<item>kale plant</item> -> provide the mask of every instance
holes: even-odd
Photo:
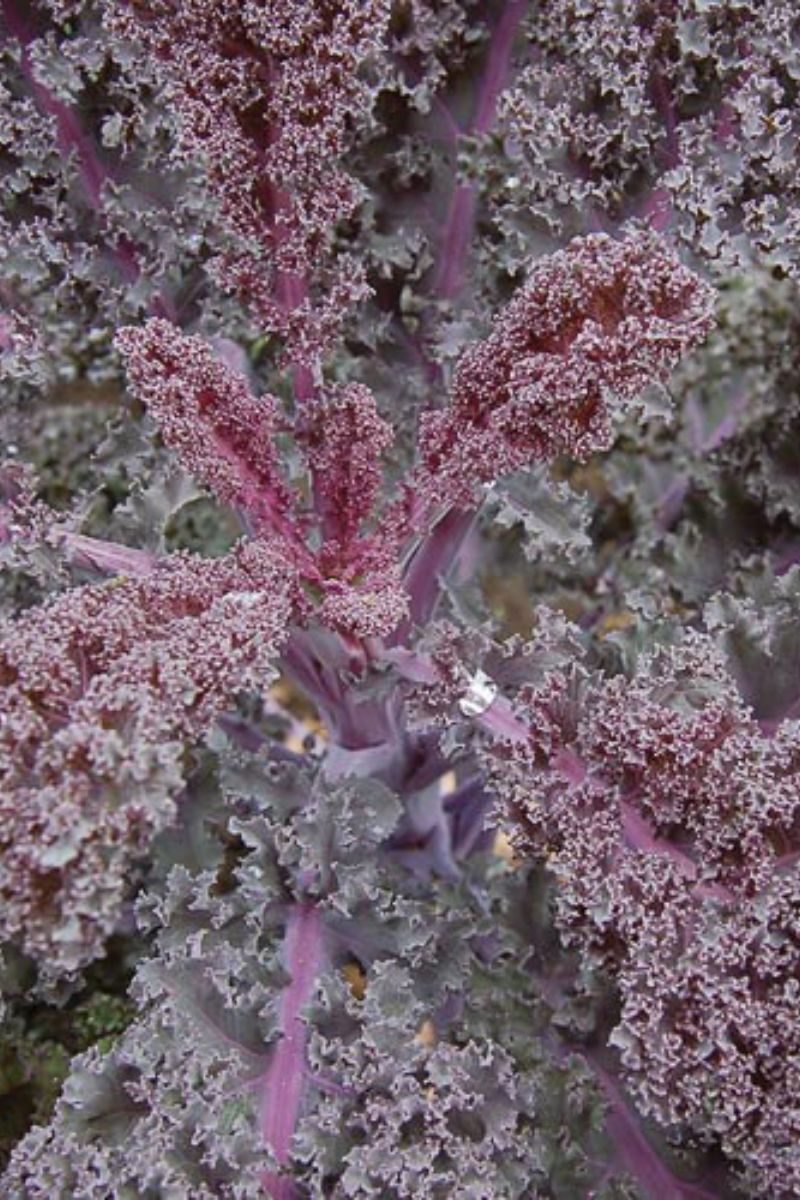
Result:
[[[800,17],[789,0],[2,0],[0,369],[5,456],[0,466],[0,1000],[1,1196],[14,1200],[378,1199],[383,1200],[697,1200],[800,1197],[800,322]]]

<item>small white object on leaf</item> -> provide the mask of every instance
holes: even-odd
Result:
[[[485,713],[493,703],[498,693],[498,686],[484,671],[478,670],[470,681],[468,689],[458,702],[461,713],[468,717],[476,717]]]

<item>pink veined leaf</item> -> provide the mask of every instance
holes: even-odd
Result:
[[[263,327],[286,338],[290,360],[302,368],[315,365],[340,324],[342,313],[366,293],[362,268],[351,256],[336,257],[331,250],[333,227],[352,213],[361,194],[354,180],[336,165],[346,146],[348,123],[370,94],[360,72],[365,60],[380,55],[389,13],[388,0],[350,0],[333,6],[306,0],[259,5],[214,3],[199,9],[188,0],[169,5],[122,1],[106,13],[110,26],[160,62],[172,98],[181,117],[182,153],[205,163],[209,188],[219,203],[222,220],[240,245],[219,255],[213,267],[221,285],[249,306]],[[324,277],[326,295],[311,301],[310,283]]]
[[[380,491],[383,475],[381,457],[393,441],[393,429],[379,414],[374,396],[368,388],[357,383],[323,390],[310,404],[307,414],[307,456],[313,475],[313,489],[324,538],[331,543],[333,553],[340,549],[345,553],[352,548],[366,519],[371,515]]]
[[[270,545],[251,541],[216,561],[175,554],[140,579],[117,578],[104,585],[75,589],[3,623],[0,674],[3,713],[0,728],[0,826],[2,917],[3,935],[21,939],[27,950],[72,970],[93,957],[117,919],[131,860],[143,852],[154,833],[174,819],[176,800],[183,784],[183,743],[201,737],[239,689],[268,686],[275,674],[273,663],[286,636],[293,607],[294,575]]]
[[[398,564],[402,529],[378,511],[383,475],[382,456],[394,440],[392,427],[379,415],[375,398],[367,388],[355,383],[323,390],[306,406],[305,419],[306,456],[311,470],[313,497],[323,539],[317,558],[325,594],[319,611],[323,621],[332,627],[364,638],[381,637],[391,632],[408,613],[408,599],[402,587]]]
[[[557,920],[567,941],[614,975],[621,996],[621,1014],[610,1043],[620,1051],[624,1075],[642,1111],[668,1125],[684,1124],[719,1138],[727,1154],[747,1165],[777,1195],[796,1188],[797,1158],[785,1150],[792,1121],[779,1097],[791,1092],[797,1038],[791,1033],[789,1054],[775,1058],[773,1031],[795,1029],[797,954],[787,930],[796,926],[797,878],[782,866],[793,862],[800,820],[800,742],[791,723],[766,738],[739,694],[712,639],[693,633],[678,645],[641,658],[635,675],[585,682],[566,708],[558,696],[564,682],[556,671],[517,701],[518,720],[529,723],[531,743],[512,742],[483,719],[483,728],[501,741],[488,755],[496,786],[519,833],[518,845],[544,859],[555,878]],[[612,1093],[612,1127],[625,1134]]]
[[[432,502],[470,507],[475,501],[476,483],[490,482],[499,475],[567,453],[581,459],[610,445],[614,412],[628,408],[651,382],[663,381],[684,355],[704,338],[712,326],[712,289],[679,261],[672,250],[657,235],[647,232],[616,241],[602,234],[576,239],[565,249],[535,263],[527,282],[496,319],[489,337],[465,350],[456,367],[450,401],[443,410],[422,417],[420,443],[423,466],[418,489]]]
[[[175,450],[188,471],[211,487],[219,498],[242,512],[254,533],[276,536],[307,582],[322,592],[322,616],[333,628],[362,637],[384,636],[407,614],[407,600],[399,582],[399,532],[391,523],[376,532],[360,531],[374,511],[382,480],[381,456],[393,440],[391,427],[379,416],[374,398],[367,388],[354,384],[326,389],[309,402],[303,419],[304,439],[323,544],[315,556],[304,539],[305,524],[294,511],[294,500],[280,470],[274,438],[280,419],[277,400],[253,395],[243,375],[215,357],[209,345],[162,320],[152,318],[143,328],[124,328],[117,338],[135,394],[146,404],[168,446]]]
[[[140,328],[128,327],[117,334],[117,345],[123,357],[134,393],[145,403],[168,446],[176,451],[187,471],[210,487],[223,502],[244,510],[255,531],[283,534],[290,544],[298,542],[292,522],[290,494],[280,472],[274,440],[278,418],[278,402],[271,396],[254,397],[244,376],[214,356],[211,347],[199,337],[186,335],[165,320],[152,319]]]

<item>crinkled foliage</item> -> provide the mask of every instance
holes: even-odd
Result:
[[[70,971],[96,955],[117,920],[132,863],[145,850],[154,832],[173,820],[182,785],[185,742],[202,734],[238,689],[268,684],[291,609],[292,577],[269,546],[255,542],[240,546],[228,559],[205,561],[176,554],[140,581],[118,577],[100,586],[78,588],[4,623],[0,672],[4,709],[0,743],[3,784],[2,857],[3,935]]]
[[[0,364],[6,458],[0,465],[0,993],[0,1082],[2,1195],[12,1197],[222,1197],[518,1200],[712,1200],[799,1195],[800,763],[797,235],[798,19],[790,3],[534,0],[3,0],[0,87]]]

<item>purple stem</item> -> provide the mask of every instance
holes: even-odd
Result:
[[[307,302],[309,297],[308,281],[298,273],[281,271],[277,273],[275,289],[277,302],[284,313],[289,314]],[[309,366],[295,362],[291,367],[291,376],[295,398],[301,404],[310,400],[316,392],[313,372]],[[288,205],[288,198],[277,192],[281,205]],[[277,238],[278,243],[283,239]]]
[[[480,86],[473,130],[475,134],[485,134],[491,127],[495,118],[497,101],[507,85],[511,51],[518,26],[527,8],[527,0],[509,0],[492,36],[491,46],[483,79]]]
[[[484,780],[480,775],[466,781],[455,791],[445,797],[443,803],[444,811],[449,820],[452,855],[457,862],[468,857],[478,846],[483,844],[489,831],[485,829],[485,818],[492,805],[492,797],[486,790]]]
[[[618,1151],[621,1164],[641,1186],[644,1195],[659,1200],[715,1200],[715,1196],[704,1188],[681,1181],[663,1162],[642,1131],[638,1119],[632,1112],[617,1084],[589,1051],[583,1051],[582,1055],[603,1089],[608,1105],[606,1128]]]
[[[341,692],[339,688],[333,693],[323,677],[321,664],[316,661],[302,632],[294,632],[284,649],[283,661],[287,673],[292,680],[306,695],[320,711],[326,723],[330,725],[341,701]]]
[[[84,191],[91,207],[98,211],[102,208],[102,193],[105,180],[115,180],[117,173],[113,167],[104,163],[98,153],[94,139],[86,132],[76,112],[54,95],[50,89],[36,79],[27,46],[36,40],[36,34],[29,21],[26,9],[22,9],[12,0],[0,0],[3,19],[7,33],[19,42],[21,48],[20,68],[40,109],[56,121],[58,147],[65,158],[74,153]],[[139,278],[141,271],[136,246],[123,234],[110,249],[126,281],[131,284]],[[162,290],[155,295],[150,304],[150,312],[176,322],[177,318],[174,304],[166,291]]]
[[[476,202],[475,188],[473,184],[457,184],[451,199],[447,220],[443,236],[438,270],[434,286],[435,293],[443,299],[451,299],[460,291],[463,277],[463,262],[466,256],[466,251],[471,238]]]
[[[674,526],[681,514],[685,500],[689,492],[690,482],[688,475],[678,475],[658,500],[655,517],[655,525],[661,533],[666,533]]]
[[[496,738],[512,742],[520,742],[530,740],[530,727],[514,713],[512,706],[508,700],[502,697],[497,697],[486,711],[475,719],[476,725]]]
[[[284,963],[291,978],[282,995],[280,1007],[280,1035],[264,1079],[261,1107],[261,1131],[264,1142],[271,1150],[279,1164],[284,1165],[289,1161],[292,1141],[299,1115],[306,1076],[306,1061],[307,1027],[300,1014],[309,1001],[322,958],[322,923],[319,909],[309,902],[294,905],[289,917],[284,946]],[[273,1200],[295,1200],[299,1193],[293,1182],[275,1172],[265,1172],[261,1180],[266,1192]]]
[[[53,524],[43,532],[39,529],[38,536],[57,548],[73,566],[114,575],[128,575],[143,577],[151,573],[158,563],[158,557],[152,553],[124,545],[79,534]],[[0,502],[0,546],[10,543],[15,537],[17,519],[13,508]]]
[[[434,282],[434,291],[441,299],[451,299],[460,291],[463,281],[464,265],[472,235],[477,201],[477,190],[474,184],[457,184],[453,193],[443,234],[438,270]],[[491,127],[495,117],[498,98],[507,85],[511,52],[518,25],[526,9],[525,0],[510,0],[493,32],[485,69],[479,88],[475,113],[469,132],[475,135],[485,134]]]
[[[405,582],[411,597],[410,618],[401,624],[392,639],[392,645],[398,645],[407,638],[414,622],[422,623],[431,617],[440,593],[440,581],[454,561],[474,521],[474,514],[453,510],[440,519],[429,536],[416,550],[406,571]],[[481,135],[488,132],[495,118],[498,98],[508,83],[512,48],[519,24],[526,10],[526,0],[509,0],[492,32],[489,50],[479,85],[474,116],[469,128],[470,134]],[[474,184],[456,184],[443,231],[439,260],[432,291],[439,299],[451,299],[461,290],[468,251],[472,236],[477,200],[477,190]]]
[[[678,166],[680,162],[680,149],[677,130],[678,123],[675,105],[669,80],[659,67],[655,67],[651,78],[650,89],[651,101],[664,125],[665,135],[661,148],[663,169],[670,170]]]
[[[453,509],[444,515],[415,550],[406,569],[404,581],[411,599],[409,619],[399,627],[394,639],[395,644],[405,639],[413,623],[422,623],[429,619],[433,612],[440,594],[442,579],[457,558],[459,550],[475,519],[474,512]]]
[[[358,658],[351,654],[343,640],[333,633],[316,639],[312,630],[296,630],[284,650],[283,659],[287,673],[314,703],[323,718],[332,738],[340,747],[358,751],[398,743],[398,702],[392,699],[378,703],[360,701],[355,689],[346,680],[346,674],[357,674],[360,666]]]
[[[61,547],[72,565],[114,575],[132,575],[138,577],[144,577],[152,572],[158,561],[157,556],[149,552],[67,531],[55,531]]]
[[[91,140],[84,131],[76,115],[46,87],[36,79],[27,47],[35,40],[35,35],[26,18],[11,0],[3,0],[2,11],[8,33],[19,41],[22,51],[20,59],[21,70],[43,112],[55,119],[58,132],[58,147],[66,157],[74,150],[80,169],[81,179],[88,199],[94,208],[99,208],[103,183],[108,175],[96,152]]]

